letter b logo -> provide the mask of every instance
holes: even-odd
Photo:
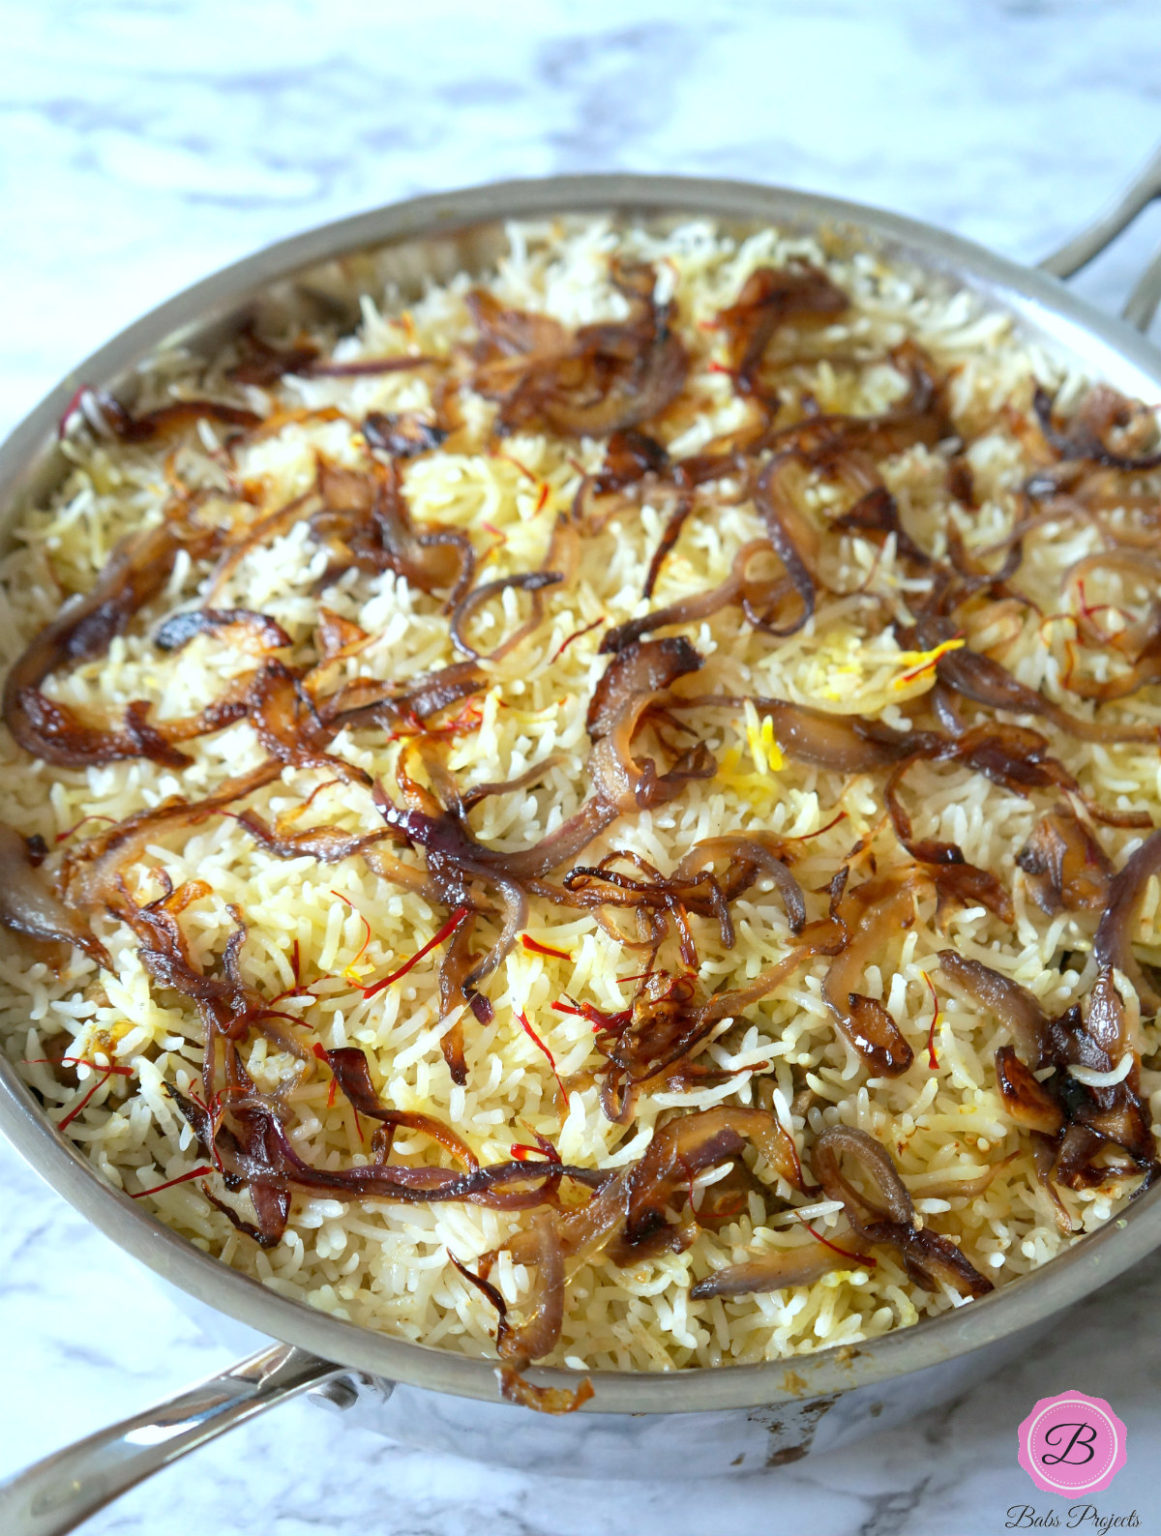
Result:
[[[1084,1422],[1074,1424],[1062,1422],[1052,1424],[1044,1433],[1044,1445],[1054,1447],[1063,1443],[1064,1447],[1058,1454],[1046,1449],[1041,1452],[1040,1459],[1042,1465],[1049,1466],[1063,1464],[1082,1466],[1094,1459],[1094,1449],[1098,1436],[1097,1426]]]
[[[1040,1490],[1066,1496],[1100,1491],[1107,1488],[1126,1460],[1126,1428],[1104,1399],[1090,1398],[1074,1390],[1039,1402],[1019,1427],[1019,1462]]]

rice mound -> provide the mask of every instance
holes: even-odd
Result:
[[[615,1170],[640,1156],[660,1115],[724,1103],[752,1104],[762,1077],[802,1156],[827,1125],[861,1126],[888,1147],[921,1215],[998,1285],[1048,1262],[1070,1243],[996,1087],[993,1055],[1008,1036],[995,1018],[941,985],[935,956],[950,946],[1015,978],[1056,1014],[1092,985],[1092,919],[1039,910],[1014,859],[1049,803],[1015,795],[958,766],[917,765],[907,779],[917,835],[955,843],[1012,891],[1017,917],[1009,928],[979,905],[952,912],[942,933],[929,903],[866,976],[863,991],[885,1003],[915,1052],[905,1075],[876,1078],[836,1027],[819,989],[829,961],[812,960],[708,1044],[700,1059],[734,1074],[711,1088],[643,1093],[629,1126],[610,1123],[586,1074],[599,1063],[589,1020],[551,1008],[563,996],[623,1010],[633,989],[617,981],[646,963],[579,914],[532,899],[526,932],[568,960],[516,946],[488,985],[494,1021],[465,1020],[467,1083],[455,1085],[441,1053],[436,953],[369,1000],[359,990],[428,943],[448,914],[375,873],[374,858],[280,860],[222,815],[151,849],[132,877],[140,901],[196,878],[211,887],[181,918],[195,960],[211,969],[242,912],[249,928],[240,963],[247,981],[270,999],[295,988],[294,950],[315,997],[286,1000],[306,1041],[365,1050],[384,1103],[431,1113],[455,1127],[485,1164],[542,1135],[570,1162]],[[769,230],[740,241],[700,221],[661,235],[597,220],[516,226],[487,286],[503,303],[548,313],[570,327],[626,313],[608,266],[615,252],[653,262],[694,362],[686,389],[700,407],[666,446],[683,456],[740,423],[743,409],[714,359],[714,318],[757,267],[806,258],[851,295],[851,311],[810,336],[835,352],[882,358],[907,336],[917,339],[948,378],[951,412],[973,432],[969,458],[980,508],[967,521],[952,504],[940,449],[910,448],[880,466],[912,537],[939,553],[955,520],[970,552],[1001,541],[1018,517],[1013,492],[1032,469],[1021,428],[1037,380],[1075,400],[1083,383],[968,293],[933,291],[867,253],[829,255],[816,241]],[[72,470],[49,504],[23,514],[0,572],[0,638],[7,667],[71,593],[86,591],[121,536],[163,517],[173,475],[206,490],[205,516],[241,522],[306,492],[320,455],[355,468],[367,450],[356,425],[370,412],[427,410],[432,395],[423,371],[341,378],[288,377],[269,389],[230,383],[228,351],[208,370],[178,353],[156,360],[143,380],[142,404],[213,393],[260,412],[341,406],[341,419],[294,419],[244,439],[227,476],[221,428],[202,420],[178,447],[113,442],[82,423],[65,439]],[[689,518],[649,604],[640,593],[665,517],[654,505],[619,514],[583,544],[579,579],[543,594],[546,620],[490,673],[469,728],[448,738],[447,768],[465,784],[507,780],[556,753],[559,759],[533,787],[482,801],[471,823],[480,842],[516,850],[560,825],[587,797],[585,707],[608,659],[597,653],[604,628],[726,579],[737,548],[765,530],[745,500]],[[746,1210],[688,1247],[621,1268],[601,1257],[572,1272],[557,1363],[588,1369],[653,1370],[759,1362],[871,1338],[956,1305],[954,1292],[919,1290],[890,1249],[801,1287],[732,1299],[690,1300],[691,1283],[725,1264],[832,1232],[841,1207],[826,1199],[781,1212],[750,1193]],[[127,927],[98,922],[114,974],[74,952],[60,974],[9,934],[0,934],[0,1040],[55,1122],[96,1089],[66,1131],[108,1182],[135,1195],[189,1172],[201,1156],[164,1086],[198,1087],[202,1036],[195,1009],[151,983]],[[284,1240],[265,1251],[232,1227],[191,1181],[149,1196],[148,1207],[193,1244],[279,1293],[376,1330],[475,1355],[492,1353],[496,1315],[450,1265],[501,1245],[514,1218],[481,1206],[296,1198]],[[803,841],[794,873],[806,893],[823,888],[859,838],[873,833],[881,869],[902,859],[872,780],[818,771],[789,758],[741,709],[696,721],[719,769],[661,808],[618,820],[583,856],[628,849],[668,872],[697,841],[757,825]],[[707,661],[698,686],[793,700],[906,728],[930,682],[857,596],[827,602],[800,632],[774,643],[729,608],[681,630]],[[328,556],[301,522],[241,560],[212,603],[260,610],[307,646],[323,604],[373,637],[362,651],[334,662],[333,679],[415,677],[457,660],[440,603],[396,576],[348,573],[317,597]],[[585,473],[601,468],[605,444],[518,433],[492,451],[436,451],[407,462],[403,485],[414,518],[470,531],[488,578],[537,568]],[[194,765],[178,774],[143,759],[72,771],[32,760],[0,731],[0,819],[49,845],[49,871],[95,815],[119,819],[171,796],[200,797],[266,756],[251,724],[243,720],[189,745]],[[107,652],[48,685],[62,703],[107,717],[145,698],[158,718],[192,713],[253,666],[253,657],[213,632],[166,656],[151,639],[162,615],[205,601],[206,570],[180,557],[164,593]],[[338,359],[446,351],[475,337],[463,274],[405,306],[396,294],[362,296],[362,325],[333,348]],[[782,901],[760,881],[733,904],[736,944],[726,950],[714,921],[692,919],[706,992],[742,985],[793,946]],[[1081,742],[1033,720],[1090,797],[1161,817],[1161,758],[1155,748]],[[996,605],[989,631],[970,635],[1026,684],[1059,698],[1071,629],[1014,605]],[[345,1166],[367,1152],[352,1110],[322,1069],[304,1071],[288,1097],[298,1155],[319,1166]],[[270,822],[315,794],[305,820],[381,826],[367,791],[318,771],[290,769],[247,802]],[[1060,520],[1030,538],[1020,582],[1045,616],[1058,612],[1063,572],[1101,545],[1094,526]],[[880,412],[899,395],[891,367],[850,370],[823,360],[802,374],[822,411]],[[906,595],[913,578],[894,548],[851,533],[829,578],[835,588]],[[402,742],[367,731],[337,737],[332,750],[391,786]],[[1079,1229],[1109,1221],[1139,1181],[1130,1176],[1062,1196]],[[487,652],[527,616],[527,599],[511,588],[472,620],[474,644]],[[259,1085],[275,1086],[294,1064],[258,1037],[247,1062]],[[531,1275],[502,1253],[491,1278],[518,1311]],[[80,1066],[63,1082],[47,1060],[65,1036],[68,1056],[131,1068],[131,1077]],[[1148,689],[1116,706],[1119,718],[1161,724],[1161,695]],[[1137,953],[1161,959],[1155,885],[1142,911]],[[1118,868],[1142,835],[1100,827],[1098,837]],[[981,1194],[935,1197],[924,1191],[973,1180],[1010,1157]],[[483,445],[493,407],[469,396],[463,414]],[[570,1088],[564,1109],[552,1066],[519,1021],[525,1014]],[[1109,573],[1087,601],[1117,605],[1123,578]],[[1144,1065],[1141,1089],[1157,1119],[1161,1074]],[[395,1155],[431,1157],[423,1137],[400,1132]],[[1144,1023],[1142,1055],[1157,1050],[1156,1027]],[[724,1168],[695,1179],[696,1202]]]

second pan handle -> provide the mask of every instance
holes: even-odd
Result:
[[[0,1531],[5,1536],[64,1536],[116,1497],[149,1476],[239,1424],[300,1393],[344,1373],[344,1369],[294,1346],[276,1345],[250,1357],[165,1402],[93,1434],[0,1483]]]
[[[1079,271],[1105,250],[1138,216],[1148,204],[1161,196],[1161,149],[1158,149],[1118,199],[1102,214],[1059,249],[1045,258],[1038,264],[1041,269],[1061,278],[1067,278]],[[1161,301],[1161,248],[1139,276],[1122,309],[1122,317],[1138,331],[1147,332]]]

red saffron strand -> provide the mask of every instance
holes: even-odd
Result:
[[[103,1074],[89,1089],[78,1103],[57,1124],[57,1129],[63,1131],[72,1123],[88,1104],[100,1088],[105,1085],[113,1074],[111,1069],[103,1070]]]
[[[510,1156],[514,1160],[524,1162],[543,1156],[548,1162],[558,1164],[562,1161],[555,1148],[516,1143],[511,1145],[509,1149]]]
[[[563,1160],[554,1144],[548,1139],[530,1127],[528,1127],[537,1145],[549,1160],[559,1163]]]
[[[527,951],[546,956],[571,961],[571,955],[559,949],[544,945],[531,938],[526,932],[521,935],[521,944]]]
[[[82,382],[77,388],[66,405],[58,421],[58,441],[63,441],[67,433],[69,421],[82,407],[82,402],[86,394],[91,393],[91,385]]]
[[[322,1044],[316,1041],[312,1048],[312,1054],[330,1068],[329,1056]],[[332,1076],[328,1092],[327,1105],[328,1109],[333,1107],[336,1101],[337,1087],[337,1079],[332,1070]]]
[[[58,843],[65,840],[79,830],[82,826],[91,821],[97,821],[106,822],[112,825],[117,824],[114,818],[100,814],[94,813],[82,818],[67,829],[57,834],[55,840]]]
[[[106,1075],[118,1075],[131,1078],[134,1070],[128,1066],[117,1064],[101,1065],[87,1058],[71,1056],[63,1056],[58,1059],[60,1065],[83,1065],[88,1067],[92,1070]],[[43,1064],[54,1065],[58,1064],[53,1058],[22,1058],[22,1064]]]
[[[372,998],[391,984],[404,976],[422,959],[429,953],[447,940],[469,914],[469,908],[461,906],[427,944],[395,971],[369,986],[362,989],[364,999]]]
[[[558,1087],[564,1106],[568,1105],[568,1096],[557,1070],[554,1056],[550,1050],[531,1025],[525,1012],[521,1010],[517,1015],[522,1027],[536,1046],[544,1055],[548,1061]]]
[[[492,456],[510,463],[523,475],[534,484],[538,484],[538,477],[525,465],[513,456],[505,452],[497,451]]]
[[[535,512],[538,513],[542,511],[547,503],[550,489],[548,482],[542,482],[535,508]]]
[[[844,810],[839,812],[827,823],[813,832],[806,834],[801,834],[785,839],[789,841],[808,840],[821,835],[846,819],[848,813]]]
[[[299,811],[305,811],[312,803],[316,796],[326,789],[342,782],[339,778],[332,778],[327,780],[323,781],[314,788],[303,802]]]
[[[553,654],[549,661],[550,665],[555,662],[574,641],[582,637],[606,622],[606,618],[602,615],[591,623],[571,633],[561,644]]]
[[[933,1003],[933,1014],[927,1040],[927,1045],[929,1068],[935,1071],[938,1067],[938,1060],[935,1048],[935,1036],[940,1017],[940,1009],[937,991],[930,977],[924,970],[920,972],[931,994]]]
[[[801,1162],[793,1136],[789,1129],[778,1120],[778,1129],[788,1147],[796,1172],[797,1185],[799,1189],[805,1189],[805,1181]],[[761,1070],[757,1066],[754,1071]],[[767,1068],[771,1064],[765,1063]]]
[[[932,658],[913,669],[903,674],[898,681],[904,683],[912,681],[920,677],[925,673],[934,669],[938,664],[939,658]],[[952,641],[964,639],[963,631],[958,631],[951,637]]]
[[[201,1165],[191,1171],[155,1186],[130,1194],[130,1198],[139,1199],[186,1182],[211,1174],[215,1171],[212,1165]]]
[[[585,1018],[592,1026],[593,1033],[618,1032],[626,1027],[631,1022],[632,1010],[627,1009],[612,1013],[599,1009],[591,1003],[565,1003],[558,999],[550,1005],[552,1010],[568,1015]]]
[[[877,1261],[872,1255],[859,1255],[844,1249],[822,1236],[810,1223],[803,1221],[802,1224],[806,1229],[816,1240],[836,1253],[858,1264],[873,1268],[877,1266]]]
[[[677,1152],[677,1160],[686,1175],[688,1190],[689,1205],[696,1224],[698,1216],[698,1209],[694,1202],[695,1193],[694,1180],[694,1173],[687,1160],[681,1153]]]
[[[372,934],[372,929],[368,919],[354,904],[351,900],[338,891],[331,889],[330,894],[335,896],[357,914],[363,924],[364,932],[363,942],[355,956],[344,969],[344,977],[354,985],[358,985],[358,978],[354,973],[354,969],[363,957],[371,940]]]
[[[302,962],[299,942],[297,938],[292,942],[291,957],[291,966],[293,981],[293,986],[277,994],[269,1000],[273,1004],[296,997],[310,997],[312,1001],[317,1001],[313,992],[313,988],[323,982],[332,979],[331,973],[322,974],[312,983],[303,986],[301,980]],[[300,1024],[306,1021],[290,1015],[277,1015],[281,1017],[287,1017]]]

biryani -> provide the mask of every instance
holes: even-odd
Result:
[[[559,1409],[522,1376],[538,1360],[599,1372],[752,1363],[864,1340],[977,1300],[1053,1258],[1124,1207],[1156,1168],[1161,770],[1158,427],[1151,410],[1077,374],[975,298],[851,248],[770,228],[743,239],[702,221],[667,229],[583,219],[512,227],[495,268],[411,293],[365,292],[358,330],[245,329],[210,364],[178,352],[152,360],[130,401],[82,388],[61,425],[68,472],[51,500],[20,515],[0,583],[7,668],[0,787],[0,1041],[55,1123],[110,1181],[200,1248],[278,1292],[369,1328],[498,1360],[509,1396]]]

